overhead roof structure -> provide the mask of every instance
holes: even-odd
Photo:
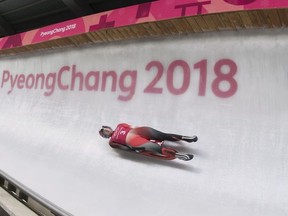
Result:
[[[153,2],[150,0],[123,0],[125,1],[112,0],[66,0],[0,0],[0,38],[6,36],[28,31],[56,23],[80,17],[101,12],[106,11],[117,8],[125,7],[146,2]]]

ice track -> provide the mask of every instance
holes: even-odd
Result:
[[[288,146],[288,96],[287,31],[283,30],[258,31],[210,33],[206,35],[123,42],[15,57],[2,58],[0,66],[0,141],[0,169],[43,197],[75,216],[109,216],[186,215],[209,216],[284,216],[288,215]],[[98,129],[103,125],[115,126],[122,121],[134,125],[148,125],[163,131],[191,135],[196,135],[200,138],[197,143],[165,143],[175,147],[181,152],[192,152],[195,156],[192,161],[163,161],[114,150],[107,145],[107,141],[98,136]],[[110,79],[105,80],[100,79],[97,91],[95,85],[97,73],[90,73],[89,78],[85,79],[91,71],[97,72],[102,79],[105,71],[111,71],[117,78],[114,88]],[[163,65],[163,74],[155,86],[146,92],[144,90],[161,69]],[[46,74],[45,84],[36,86],[36,74]],[[217,83],[217,71],[222,74],[224,81]],[[202,77],[206,72],[207,80]]]

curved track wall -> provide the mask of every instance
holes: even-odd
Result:
[[[286,205],[288,196],[287,179],[288,104],[286,99],[288,90],[287,43],[287,30],[266,31],[258,31],[211,33],[202,35],[113,43],[91,47],[82,47],[55,52],[38,53],[34,55],[22,55],[21,58],[9,57],[2,58],[0,66],[0,138],[0,168],[29,188],[74,215],[169,215],[184,214],[207,215],[242,215],[281,216],[287,215],[288,209]],[[183,152],[192,152],[196,157],[191,162],[173,161],[161,161],[113,150],[107,145],[107,141],[99,137],[98,130],[102,124],[114,127],[122,121],[135,125],[148,125],[164,131],[200,136],[197,144],[168,143]],[[152,82],[156,76],[160,76],[154,86]]]

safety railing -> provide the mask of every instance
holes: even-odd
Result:
[[[69,213],[51,202],[33,191],[28,188],[15,179],[10,176],[1,170],[0,171],[0,187],[4,188],[4,189],[14,197],[25,205],[37,214],[39,215],[52,216],[71,216],[73,215]]]

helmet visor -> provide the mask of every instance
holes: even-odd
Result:
[[[110,138],[113,132],[112,128],[108,126],[102,126],[102,129],[99,130],[100,137],[101,136],[104,138]]]

